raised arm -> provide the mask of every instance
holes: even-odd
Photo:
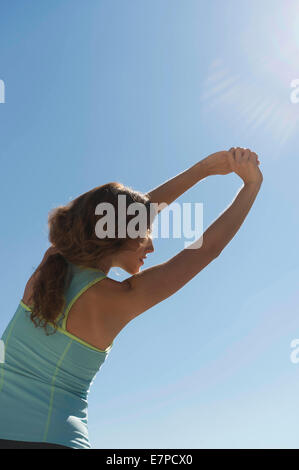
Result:
[[[239,229],[247,215],[259,191],[263,178],[258,166],[256,155],[247,150],[243,152],[238,150],[231,158],[232,169],[243,179],[244,184],[229,207],[221,215],[203,234],[203,242],[200,248],[186,248],[170,259],[165,262],[137,273],[119,284],[107,278],[96,286],[98,296],[97,301],[104,312],[108,312],[106,319],[109,326],[117,334],[123,326],[140,314],[172,295],[180,289],[205,267],[217,257]]]
[[[201,180],[208,176],[220,174],[224,175],[233,172],[230,166],[229,155],[232,149],[228,151],[222,151],[214,153],[203,159],[188,169],[187,169],[168,181],[146,193],[149,196],[152,203],[161,204],[161,207],[157,206],[157,214],[168,205],[169,205],[185,192]]]

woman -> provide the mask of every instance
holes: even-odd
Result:
[[[81,195],[65,206],[61,206],[52,210],[49,216],[49,239],[52,245],[47,251],[41,263],[27,283],[22,300],[2,336],[5,352],[5,360],[0,366],[0,448],[90,448],[87,423],[87,399],[90,386],[96,374],[104,362],[118,333],[134,318],[173,294],[180,289],[219,255],[236,233],[247,215],[259,191],[263,179],[257,155],[248,149],[233,148],[228,151],[217,152],[207,157],[174,178],[146,194],[135,191],[118,183],[108,183]],[[167,261],[139,272],[143,260],[152,250],[150,205],[163,203],[170,204],[198,181],[210,175],[227,174],[232,172],[240,176],[244,183],[233,202],[219,218],[204,232],[200,248],[186,248]],[[139,203],[146,211],[146,228],[137,239],[128,235],[123,239],[118,232],[111,237],[99,237],[95,228],[100,219],[95,209],[99,203],[109,203],[116,209],[114,222],[118,222],[118,195],[126,196],[126,209],[133,203]],[[109,269],[114,266],[121,267],[132,276],[120,283],[108,277]],[[133,216],[126,213],[125,222],[127,228]],[[155,214],[162,210],[160,205]]]

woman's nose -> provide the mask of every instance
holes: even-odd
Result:
[[[147,247],[147,251],[149,252],[153,252],[154,251],[154,247],[152,241],[151,241]]]

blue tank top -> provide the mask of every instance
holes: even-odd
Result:
[[[76,449],[86,449],[91,448],[88,435],[88,392],[96,374],[100,369],[111,349],[113,342],[104,350],[99,349],[66,331],[66,322],[69,310],[78,297],[91,286],[107,276],[101,271],[91,268],[86,268],[68,263],[64,297],[65,301],[64,308],[59,316],[58,322],[59,326],[56,332],[47,336],[43,327],[35,327],[30,318],[30,306],[25,305],[21,299],[15,313],[6,328],[1,339],[4,346],[4,362],[0,363],[0,438],[4,439],[61,444]],[[55,330],[50,323],[47,330],[51,333]]]

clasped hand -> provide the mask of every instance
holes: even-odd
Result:
[[[251,178],[256,176],[258,180],[263,177],[258,167],[260,162],[257,154],[249,149],[238,147],[233,147],[227,151],[220,151],[212,154],[202,160],[205,169],[208,175],[225,175],[234,172],[240,176],[245,182],[247,177]]]

